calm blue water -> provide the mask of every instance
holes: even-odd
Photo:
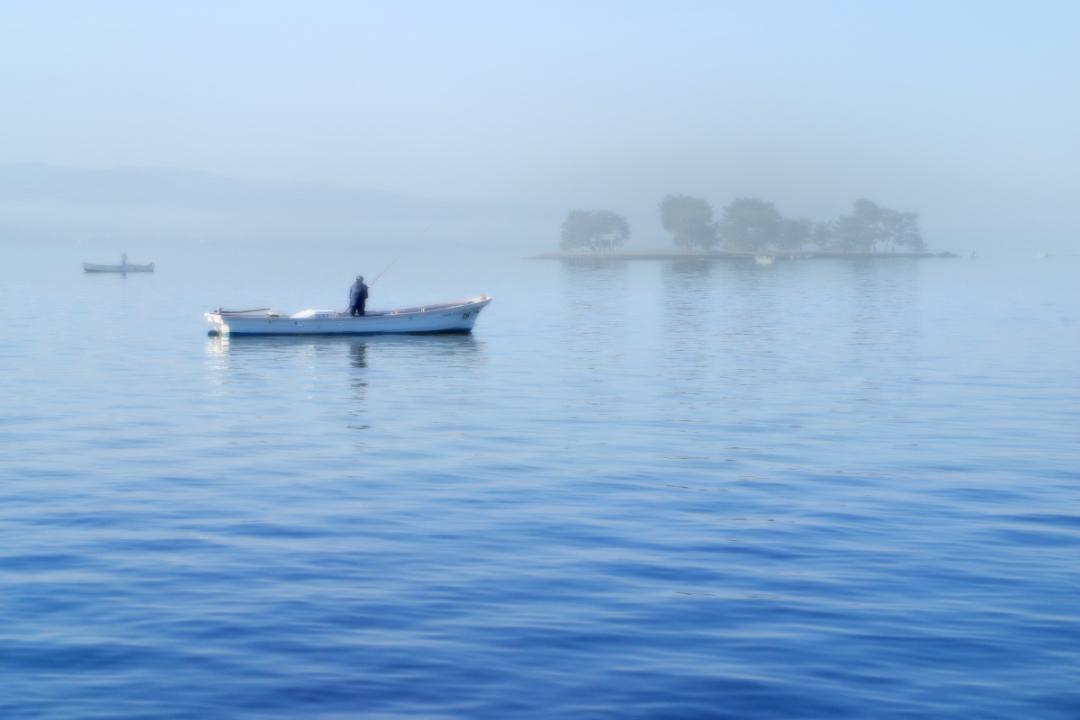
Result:
[[[127,249],[132,262],[157,261],[152,276],[82,276],[79,261],[109,262],[120,250],[3,248],[0,260],[0,675],[3,718],[1078,718],[1080,703],[1080,258],[778,263],[773,266],[654,263],[599,265],[528,261],[513,249],[414,249],[373,287],[371,308],[488,293],[496,297],[471,336],[349,339],[207,339],[201,313],[214,306],[342,307],[354,273],[374,275],[394,257],[393,249],[334,246]]]

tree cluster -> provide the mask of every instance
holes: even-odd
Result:
[[[677,247],[687,252],[721,250],[734,253],[779,254],[809,251],[844,253],[924,252],[926,248],[919,227],[917,213],[888,209],[865,199],[856,200],[850,213],[830,221],[816,222],[809,219],[784,217],[774,204],[755,197],[737,198],[723,208],[720,218],[715,220],[711,205],[704,199],[683,195],[668,195],[660,204],[661,223]],[[562,224],[561,248],[565,251],[611,251],[621,247],[630,236],[629,224],[622,216],[607,210],[572,210]]]
[[[712,209],[705,200],[678,195],[665,197],[660,206],[662,225],[671,233],[676,246],[689,250],[710,250],[719,244],[727,252],[756,253],[793,253],[813,248],[818,251],[848,253],[921,252],[925,251],[916,213],[891,210],[864,199],[855,201],[852,212],[830,221],[818,222],[803,218],[785,218],[772,203],[754,197],[737,198],[724,208],[719,222],[712,222]]]
[[[684,250],[711,250],[717,244],[717,225],[713,220],[713,210],[706,200],[683,195],[675,195],[665,197],[660,206],[661,222],[665,230],[671,233],[676,246]]]
[[[623,217],[613,212],[604,210],[591,211],[585,210],[574,210],[569,212],[561,227],[561,248],[565,251],[610,251],[622,246],[630,235],[629,225]]]
[[[902,248],[910,252],[921,252],[926,249],[918,225],[917,213],[897,211],[881,207],[868,200],[861,199],[854,202],[852,214],[839,217],[829,225],[824,236],[830,248],[840,252],[896,252]]]

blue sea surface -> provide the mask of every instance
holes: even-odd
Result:
[[[157,273],[125,276],[82,275],[79,262],[108,262],[116,252],[77,246],[5,247],[0,254],[0,663],[0,718],[1039,718],[1076,720],[1080,707],[1080,259],[1021,256],[982,259],[781,261],[767,267],[743,262],[561,262],[530,260],[514,248],[415,247],[373,285],[369,308],[402,306],[485,293],[495,297],[470,336],[209,339],[201,313],[214,307],[342,308],[355,273],[373,277],[397,256],[393,247],[217,245],[126,248],[131,262],[157,262]]]

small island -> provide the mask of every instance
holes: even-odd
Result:
[[[536,256],[541,259],[680,259],[690,257],[713,259],[754,259],[766,265],[776,258],[898,258],[957,257],[951,252],[929,252],[919,227],[917,213],[891,210],[866,199],[856,199],[850,213],[829,221],[817,222],[807,218],[788,218],[783,216],[773,203],[754,197],[737,198],[723,208],[720,219],[715,221],[711,205],[705,199],[684,195],[668,195],[660,204],[661,225],[670,235],[675,249],[638,252],[628,252],[621,250],[630,236],[630,226],[623,216],[608,210],[571,210],[561,226],[560,251]]]

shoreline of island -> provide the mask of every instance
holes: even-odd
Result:
[[[855,259],[859,260],[872,259],[916,259],[939,258],[951,259],[960,257],[956,254],[949,251],[912,253],[853,253],[831,252],[769,253],[748,253],[721,251],[693,252],[660,250],[655,251],[621,252],[610,251],[588,252],[549,252],[533,255],[528,259],[541,260],[607,261],[670,260],[724,260],[758,262],[766,258],[768,262],[811,259]]]

